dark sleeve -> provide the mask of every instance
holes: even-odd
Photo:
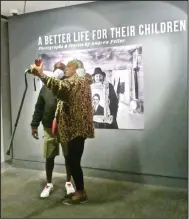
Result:
[[[39,94],[36,105],[35,106],[35,110],[32,118],[31,127],[35,128],[39,128],[38,127],[42,119],[44,110],[45,103],[42,93],[43,95],[44,89],[44,87],[42,87]]]
[[[109,83],[109,93],[110,105],[110,109],[111,115],[115,116],[115,117],[117,116],[118,106],[118,99],[114,89],[113,85]]]

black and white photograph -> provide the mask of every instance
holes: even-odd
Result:
[[[93,112],[94,114],[93,119],[95,128],[100,129],[144,129],[144,79],[142,55],[142,45],[127,45],[125,46],[109,47],[92,49],[71,51],[53,52],[40,55],[44,63],[44,73],[51,76],[52,74],[54,63],[60,61],[66,64],[71,60],[78,59],[82,61],[87,73],[91,74],[94,83],[91,85]]]

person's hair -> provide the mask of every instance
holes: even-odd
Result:
[[[93,97],[94,99],[95,95],[100,101],[100,95],[98,94],[94,94]]]
[[[103,81],[104,81],[106,77],[106,73],[104,72],[102,72]]]
[[[79,68],[84,68],[84,65],[82,61],[77,59],[76,59],[78,67]]]
[[[54,70],[58,68],[64,71],[65,71],[66,66],[65,65],[65,64],[59,61],[60,62],[55,63],[54,68]],[[59,66],[59,67],[56,66],[60,65]]]
[[[83,62],[77,59],[75,59],[70,61],[69,60],[68,64],[72,64],[76,65],[76,68],[84,68]]]

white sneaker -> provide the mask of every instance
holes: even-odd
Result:
[[[65,186],[67,195],[68,195],[75,192],[75,190],[71,182],[66,182]]]
[[[41,193],[40,196],[41,198],[45,198],[49,197],[50,194],[53,189],[53,184],[51,183],[47,183],[47,184],[44,189]]]

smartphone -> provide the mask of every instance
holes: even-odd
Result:
[[[43,60],[39,57],[35,59],[35,65],[38,67],[41,65],[42,61]]]

